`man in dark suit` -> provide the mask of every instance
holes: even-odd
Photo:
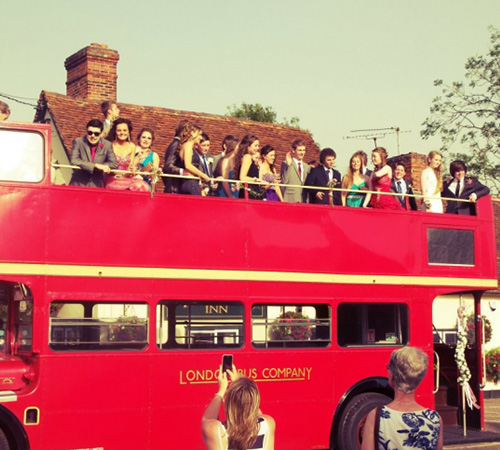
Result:
[[[412,195],[414,194],[412,186],[410,181],[404,178],[406,173],[405,166],[401,163],[397,163],[395,168],[393,177],[391,183],[390,191],[396,193],[403,194],[401,195],[396,196],[402,207],[406,209],[417,210],[417,205],[415,197],[409,197],[405,196],[404,194],[408,194]]]
[[[477,199],[489,194],[490,190],[474,177],[466,177],[467,167],[463,161],[457,160],[450,163],[450,173],[453,178],[446,180],[443,184],[443,189],[441,195],[444,198],[451,199],[455,198],[468,199],[470,202],[459,202],[448,200],[446,209],[446,213],[466,215],[476,215],[476,204]]]
[[[163,174],[168,174],[183,175],[183,170],[181,164],[179,153],[180,135],[185,126],[190,122],[187,120],[181,120],[177,125],[174,138],[167,148],[165,154],[163,170]],[[163,179],[165,186],[164,193],[179,193],[180,179],[168,177],[163,177]]]
[[[320,153],[320,165],[310,171],[305,183],[306,186],[330,187],[328,186],[340,188],[341,176],[339,172],[333,168],[335,164],[336,154],[334,150],[330,148],[325,148]],[[309,189],[309,203],[329,204],[329,193],[325,190],[319,190]],[[340,191],[333,191],[333,205],[341,205],[341,196]]]
[[[104,174],[109,173],[111,169],[116,169],[118,164],[110,142],[102,138],[103,128],[103,123],[97,119],[93,119],[87,123],[87,135],[74,140],[70,160],[72,165],[80,166],[80,170],[74,170],[70,183],[71,186],[104,187]]]
[[[206,133],[202,133],[200,142],[195,145],[195,150],[193,153],[193,165],[210,177],[213,178],[214,165],[213,164],[214,161],[209,152],[210,146],[210,138]],[[216,196],[218,192],[217,188],[217,184],[212,181],[209,183],[203,181],[202,195]]]

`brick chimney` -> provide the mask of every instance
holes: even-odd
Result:
[[[82,98],[98,100],[116,100],[117,90],[117,64],[119,59],[119,55],[117,51],[109,49],[107,45],[92,43],[91,45],[84,48],[67,58],[65,62],[65,67],[67,71],[67,95],[76,98]]]

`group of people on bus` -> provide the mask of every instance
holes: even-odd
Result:
[[[394,398],[390,403],[375,408],[368,414],[363,429],[361,450],[396,449],[401,450],[415,448],[433,450],[441,450],[443,446],[443,424],[438,412],[420,405],[416,400],[415,391],[427,373],[428,365],[428,356],[420,349],[408,346],[393,351],[387,366],[387,376],[389,385],[394,391]],[[274,450],[276,422],[271,416],[263,414],[260,408],[260,394],[255,382],[251,379],[239,374],[234,364],[231,369],[224,370],[220,367],[218,373],[218,390],[207,406],[203,414],[201,423],[202,435],[207,450],[218,450],[235,449],[240,450],[253,449]],[[225,420],[219,420],[223,405]]]
[[[358,150],[351,156],[347,173],[343,176],[334,168],[337,154],[330,148],[321,149],[318,164],[305,162],[306,144],[301,140],[294,140],[278,172],[276,165],[276,150],[269,144],[261,147],[258,136],[249,134],[240,139],[230,134],[223,138],[221,152],[215,156],[210,155],[210,138],[198,125],[188,120],[182,120],[177,125],[174,138],[166,150],[163,170],[166,193],[243,198],[280,202],[325,204],[398,210],[406,209],[417,210],[417,203],[411,182],[405,178],[406,172],[404,164],[398,162],[394,169],[387,163],[388,153],[383,147],[376,147],[371,154],[373,171],[367,168],[367,153]],[[150,192],[153,178],[161,172],[159,155],[152,150],[155,136],[151,128],[142,128],[137,136],[136,143],[132,142],[132,122],[119,116],[120,111],[115,103],[103,102],[104,123],[95,118],[87,124],[87,135],[74,140],[70,163],[80,167],[81,171],[74,171],[71,185],[102,187],[112,189]],[[453,161],[450,166],[451,178],[443,181],[441,152],[431,151],[427,157],[427,167],[420,173],[423,211],[443,213],[442,197],[448,199],[446,213],[475,214],[475,203],[477,199],[489,193],[489,189],[473,177],[466,177],[467,166],[461,161]],[[468,200],[458,202],[452,199]]]

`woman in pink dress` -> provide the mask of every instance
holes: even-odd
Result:
[[[374,170],[372,174],[372,181],[373,191],[390,193],[390,188],[392,176],[392,168],[386,164],[387,158],[387,151],[382,147],[377,147],[372,152],[372,162],[374,166]],[[371,206],[374,208],[382,209],[403,210],[403,208],[397,199],[390,195],[385,195],[373,194],[371,198]]]
[[[136,146],[130,140],[130,135],[132,131],[132,125],[129,119],[122,118],[118,118],[114,122],[108,137],[111,141],[116,158],[118,162],[118,170],[131,171],[135,171],[135,158]],[[135,175],[132,173],[114,173],[108,177],[106,183],[106,188],[117,190],[125,190],[149,192],[150,190],[149,185],[144,181],[140,175]]]

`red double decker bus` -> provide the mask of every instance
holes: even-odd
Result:
[[[433,358],[432,302],[438,295],[471,292],[478,303],[483,292],[497,286],[492,207],[489,197],[479,200],[477,217],[266,202],[160,194],[153,197],[140,193],[51,185],[50,127],[45,124],[0,124],[0,449],[31,449],[35,450],[203,448],[199,424],[205,407],[216,391],[216,377],[222,354],[231,353],[239,370],[259,383],[263,411],[275,417],[277,449],[329,448],[358,449],[360,428],[365,414],[392,395],[385,368],[391,351],[406,344],[422,348]],[[416,392],[420,402],[430,407],[434,406],[432,370]]]

